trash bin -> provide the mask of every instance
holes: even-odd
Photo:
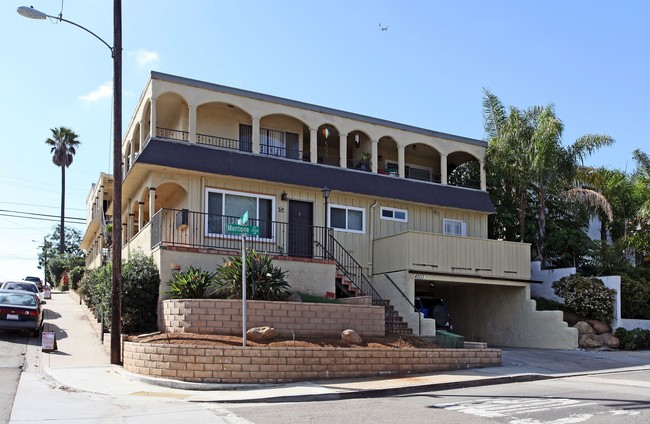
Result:
[[[417,308],[418,312],[422,313],[424,318],[430,318],[431,316],[431,310],[430,308],[426,308],[423,303],[421,298],[416,298],[417,304]]]

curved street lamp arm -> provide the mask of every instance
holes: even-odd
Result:
[[[52,18],[68,23],[77,27],[89,33],[109,48],[111,52],[111,56],[115,55],[114,54],[114,48],[96,34],[90,30],[72,21],[65,19],[61,17],[56,17],[48,15],[45,16]]]

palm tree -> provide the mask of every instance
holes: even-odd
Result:
[[[64,254],[65,244],[64,224],[65,206],[65,169],[71,165],[76,151],[76,147],[81,143],[78,139],[78,135],[70,129],[65,127],[61,127],[51,129],[52,134],[51,138],[46,139],[45,143],[51,147],[52,160],[55,165],[61,167],[61,224],[59,252]]]
[[[536,241],[538,253],[542,262],[542,267],[546,266],[545,244],[548,212],[546,203],[551,193],[602,206],[608,211],[607,215],[611,217],[611,210],[603,196],[593,190],[572,188],[578,169],[585,157],[600,147],[611,144],[614,140],[608,135],[586,135],[579,138],[573,145],[566,147],[562,145],[561,138],[564,127],[562,122],[557,118],[553,105],[531,107],[523,111],[511,106],[508,115],[499,99],[484,88],[483,110],[485,130],[490,139],[487,155],[489,165],[494,166],[506,185],[510,186],[518,204],[519,226],[519,237],[522,242],[526,233],[525,218],[528,195],[536,196],[538,232]]]

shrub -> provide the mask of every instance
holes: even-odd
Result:
[[[175,273],[173,278],[168,284],[170,288],[168,292],[171,299],[196,299],[213,298],[216,294],[216,278],[216,272],[202,271],[203,270],[189,266],[186,271]]]
[[[614,310],[612,297],[616,294],[615,290],[606,288],[602,281],[594,277],[585,277],[576,274],[562,278],[552,283],[552,287],[556,295],[564,298],[566,306],[580,315],[602,321],[609,324],[613,318],[613,314]]]
[[[636,319],[650,319],[650,282],[646,280],[642,277],[638,278],[634,278],[628,275],[623,274],[621,277],[621,313],[623,318]]]
[[[638,328],[631,330],[627,330],[624,328],[620,327],[615,330],[615,336],[620,340],[620,349],[627,350],[646,349],[650,348],[650,330],[646,330]]]
[[[73,290],[77,290],[79,286],[79,283],[83,276],[85,271],[85,267],[81,266],[78,266],[69,271],[69,275],[71,287]]]
[[[314,303],[330,303],[341,304],[340,300],[326,297],[324,296],[320,296],[301,292],[297,292],[303,302]]]
[[[290,286],[286,280],[288,273],[273,265],[271,257],[265,254],[261,254],[252,249],[246,253],[246,298],[253,300],[284,300],[290,293]],[[217,290],[227,298],[234,299],[242,299],[242,257],[230,257],[224,261],[224,265],[217,267]]]
[[[134,334],[153,331],[157,330],[157,310],[160,281],[159,272],[151,257],[146,256],[143,252],[137,251],[132,257],[122,268],[122,332],[130,334]]]
[[[536,301],[536,310],[540,311],[551,310],[562,310],[562,304],[554,300],[542,297],[535,297],[532,299]]]

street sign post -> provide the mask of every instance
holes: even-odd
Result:
[[[246,225],[248,222],[248,211],[246,211],[241,218],[238,219],[237,224],[227,224],[227,235],[241,235],[242,247],[242,344],[245,348],[246,344],[247,318],[246,307],[246,250],[245,246],[246,236],[259,236],[260,232],[260,226],[252,226]]]

